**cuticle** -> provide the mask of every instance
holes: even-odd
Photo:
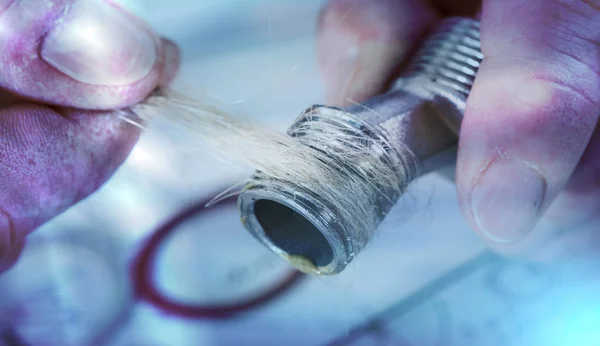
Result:
[[[539,168],[526,161],[519,159],[517,159],[507,156],[503,157],[496,157],[488,161],[479,172],[473,184],[471,190],[471,194],[474,190],[476,186],[477,187],[483,177],[492,165],[497,162],[505,161],[509,161],[518,162],[522,164],[526,167],[536,172],[541,179],[544,186],[544,198],[546,193],[547,187],[547,179],[545,175],[541,172]]]

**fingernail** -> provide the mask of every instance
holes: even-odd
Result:
[[[493,163],[485,171],[472,192],[471,201],[475,219],[481,231],[487,235],[490,240],[501,243],[511,243],[522,239],[527,236],[538,220],[546,189],[546,182],[543,176],[533,169],[521,162],[513,160],[501,160]]]
[[[156,45],[154,40],[150,33],[125,14],[105,1],[99,0],[76,1],[45,38],[41,50],[41,56],[46,62],[65,74],[78,81],[89,84],[114,86],[130,84],[139,80],[149,74],[157,58]]]

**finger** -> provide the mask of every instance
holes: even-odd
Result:
[[[600,102],[600,5],[597,0],[580,1],[560,0],[553,1],[539,0],[487,0],[483,4],[481,36],[484,59],[469,99],[461,131],[457,169],[457,182],[461,207],[470,224],[490,243],[514,243],[528,236],[542,215],[565,185],[583,154],[597,121]]]
[[[325,80],[328,104],[341,106],[363,100],[380,92],[397,67],[434,22],[437,16],[427,1],[397,0],[330,0],[320,15],[317,44],[320,64]]]
[[[158,83],[161,85],[169,86],[175,78],[179,70],[180,64],[180,52],[176,44],[168,39],[162,38],[161,43],[163,47],[163,55],[164,67]],[[24,98],[5,90],[0,90],[0,108],[4,108],[8,106],[24,102]]]
[[[121,120],[115,113],[84,111],[60,108],[53,109],[48,107],[32,104],[22,104],[0,111],[0,195],[0,258],[9,259],[18,250],[16,246],[31,232],[39,226],[62,212],[72,205],[91,194],[107,180],[124,161],[139,136],[139,129]]]
[[[110,109],[124,107],[138,102],[154,89],[159,82],[164,70],[171,67],[165,67],[165,44],[142,22],[108,0],[50,0],[46,1],[0,0],[0,87],[25,97],[44,103],[86,109]]]

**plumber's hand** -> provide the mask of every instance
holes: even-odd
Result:
[[[109,178],[126,157],[139,136],[138,129],[122,121],[110,110],[135,104],[143,99],[160,83],[166,83],[172,79],[178,67],[178,50],[172,43],[159,38],[143,23],[107,0],[0,0],[0,270],[5,269],[16,259],[27,235],[39,226],[90,194]]]
[[[448,15],[474,15],[482,5],[481,28],[482,51],[485,57],[469,99],[461,133],[457,171],[457,183],[460,206],[469,223],[493,247],[503,252],[521,252],[535,247],[560,227],[571,231],[581,221],[600,220],[600,130],[597,126],[600,109],[600,0],[489,0],[479,1],[459,0],[330,0],[320,19],[319,44],[321,64],[327,81],[330,103],[344,105],[350,100],[360,101],[379,92],[400,61],[438,18]]]

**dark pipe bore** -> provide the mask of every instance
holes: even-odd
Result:
[[[329,264],[333,259],[333,251],[327,240],[315,226],[300,214],[294,210],[282,204],[269,200],[259,200],[255,202],[254,213],[264,232],[271,241],[274,244],[282,250],[293,256],[300,256],[310,261],[314,265],[318,267],[323,267]]]

